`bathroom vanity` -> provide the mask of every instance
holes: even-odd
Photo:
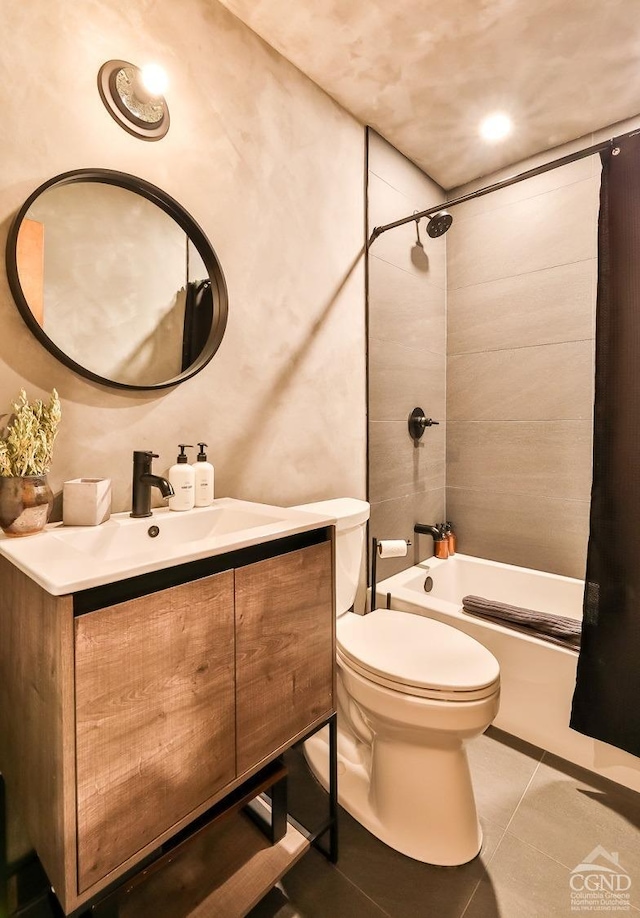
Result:
[[[216,805],[218,816],[229,801],[255,794],[283,775],[274,764],[273,781],[265,771],[284,751],[334,715],[335,630],[333,575],[333,528],[323,516],[227,500],[182,515],[157,510],[151,519],[129,521],[124,514],[95,529],[53,528],[28,540],[0,540],[0,770],[33,845],[66,914],[76,913],[153,856]],[[265,875],[263,893],[279,878]]]

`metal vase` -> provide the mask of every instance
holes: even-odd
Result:
[[[53,494],[47,482],[46,476],[32,476],[0,477],[0,526],[6,535],[12,537],[20,537],[40,532],[47,522],[53,503]]]

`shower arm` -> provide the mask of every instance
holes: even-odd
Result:
[[[528,179],[594,154],[601,152],[610,148],[615,151],[619,142],[640,133],[640,129],[636,129],[546,163],[479,189],[450,200],[444,201],[425,210],[413,213],[409,216],[381,226],[373,227],[368,243],[369,247],[382,233],[408,223],[417,222],[424,217],[430,217],[444,208],[448,208],[469,201]]]

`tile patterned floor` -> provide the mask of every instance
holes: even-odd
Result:
[[[470,760],[484,835],[483,851],[473,862],[458,868],[435,868],[404,857],[375,839],[346,813],[341,813],[339,865],[331,865],[319,854],[312,850],[251,913],[251,918],[568,918],[584,918],[597,910],[615,916],[640,914],[640,796],[494,729],[470,744]],[[628,900],[603,900],[598,890],[590,900],[570,886],[572,871],[599,845],[610,853],[617,852],[621,869],[629,878]]]
[[[492,729],[469,745],[469,754],[484,835],[483,850],[473,862],[458,868],[437,868],[408,859],[383,844],[342,811],[340,825],[340,858],[336,867],[312,849],[250,914],[250,918],[571,918],[586,918],[595,911],[594,900],[572,898],[571,871],[598,846],[619,856],[620,872],[629,876],[628,901],[610,900],[606,913],[614,917],[640,915],[640,796],[496,730]],[[290,770],[291,810],[305,826],[319,825],[326,816],[326,798],[307,770],[301,753],[293,753],[288,763]],[[54,918],[60,914],[42,897],[20,912],[20,918]]]

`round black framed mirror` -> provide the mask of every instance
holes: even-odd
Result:
[[[161,189],[133,175],[105,169],[68,171],[47,181],[33,192],[19,211],[9,231],[6,254],[9,285],[23,320],[42,344],[63,363],[86,378],[117,388],[149,390],[170,387],[189,379],[204,368],[220,346],[226,327],[228,308],[227,289],[222,269],[214,250],[200,226],[180,204]]]

